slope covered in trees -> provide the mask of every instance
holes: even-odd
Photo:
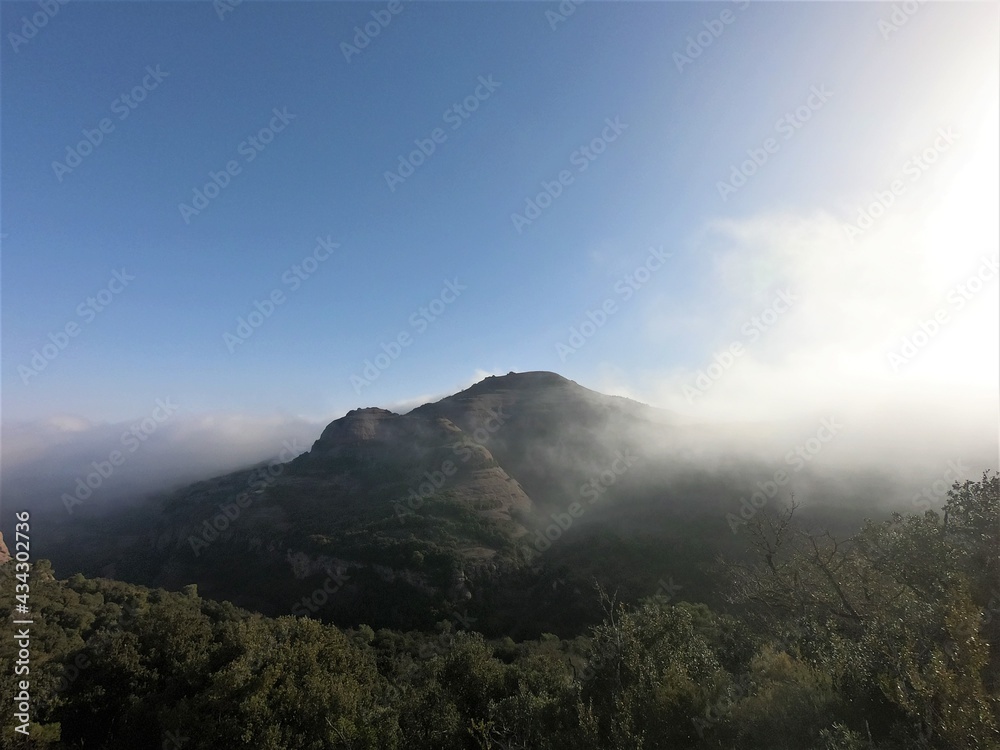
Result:
[[[870,522],[847,540],[798,524],[793,508],[757,517],[748,529],[756,562],[728,564],[729,602],[725,612],[660,594],[630,607],[617,601],[614,592],[595,591],[605,619],[585,634],[564,640],[548,634],[532,641],[486,640],[471,622],[441,622],[433,633],[338,628],[304,617],[270,618],[199,597],[193,585],[174,593],[78,575],[58,581],[44,560],[32,569],[33,611],[31,682],[34,710],[30,740],[15,732],[10,711],[2,713],[2,748],[252,748],[300,750],[327,748],[513,748],[593,750],[647,748],[870,750],[1000,748],[1000,545],[998,476],[953,486],[943,511]],[[0,640],[0,692],[14,695],[14,638]],[[0,566],[3,606],[13,607],[13,565]]]

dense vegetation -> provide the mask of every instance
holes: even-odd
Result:
[[[269,618],[199,597],[194,587],[173,593],[77,575],[60,582],[43,560],[31,572],[33,613],[31,683],[35,714],[29,741],[15,733],[9,706],[2,714],[2,747],[72,748],[242,748],[301,750],[335,748],[623,750],[637,748],[868,750],[1000,748],[1000,479],[985,474],[981,481],[954,485],[942,510],[870,522],[848,539],[800,527],[792,507],[776,513],[760,512],[744,529],[756,553],[755,562],[729,564],[731,587],[725,612],[660,594],[629,607],[601,588],[593,593],[604,609],[603,623],[572,639],[546,635],[534,641],[486,640],[471,623],[441,622],[435,632],[344,630],[304,617]],[[14,638],[0,639],[0,693],[14,695]],[[13,564],[0,567],[3,605],[13,606]]]

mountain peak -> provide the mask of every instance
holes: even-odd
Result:
[[[384,438],[385,428],[386,423],[395,420],[399,415],[386,409],[375,407],[366,407],[349,411],[345,416],[330,423],[325,429],[319,439],[319,443],[331,446],[345,446]]]
[[[525,388],[530,388],[544,386],[567,385],[576,383],[554,372],[548,371],[531,371],[519,373],[512,371],[505,375],[499,376],[490,375],[475,384],[472,388],[486,384],[493,386]]]
[[[380,416],[398,416],[395,413],[383,408],[377,407],[362,407],[364,408],[351,409],[345,416],[344,418],[353,416],[356,418],[362,418],[366,416],[371,416],[375,417]]]

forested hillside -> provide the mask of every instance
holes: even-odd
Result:
[[[620,603],[614,591],[586,591],[605,609],[602,623],[570,640],[550,635],[524,642],[484,639],[472,621],[443,621],[431,632],[335,628],[304,616],[267,617],[199,597],[194,585],[173,593],[78,575],[58,581],[45,560],[32,569],[31,739],[21,739],[10,712],[3,712],[3,748],[241,748],[302,750],[328,748],[608,749],[661,748],[832,750],[988,749],[1000,747],[1000,532],[1000,484],[995,474],[981,479],[954,485],[943,510],[868,523],[847,539],[801,527],[792,507],[754,517],[746,529],[756,562],[728,565],[727,606],[718,610],[686,601],[669,587],[631,608]],[[3,694],[16,695],[14,638],[0,640]],[[14,563],[1,566],[3,607],[13,607]]]

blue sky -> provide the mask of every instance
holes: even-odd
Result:
[[[221,17],[211,3],[94,3],[67,3],[29,40],[12,39],[40,5],[2,3],[2,393],[5,424],[72,416],[94,424],[148,414],[156,398],[171,397],[188,413],[283,414],[324,422],[358,406],[403,404],[455,391],[491,371],[553,369],[586,385],[694,414],[732,413],[735,404],[802,409],[867,392],[990,396],[996,384],[996,275],[901,372],[886,356],[996,251],[996,182],[995,144],[998,9],[987,4],[922,6],[889,31],[891,3],[585,3],[553,25],[559,3],[402,3],[394,15],[387,4],[243,2]],[[872,229],[853,241],[844,228],[909,166],[914,178]],[[791,286],[801,302],[751,342],[743,326]],[[738,365],[690,400],[684,392],[734,341],[747,347]],[[573,178],[532,223],[518,227],[511,217],[565,170]],[[232,161],[238,171],[197,216],[178,209]],[[225,336],[276,290],[282,303],[238,346]],[[369,386],[350,381],[403,332],[411,341]],[[434,152],[391,190],[385,175],[438,129]],[[70,172],[52,167],[106,118],[102,142]],[[41,371],[25,375],[33,356],[72,322],[80,329]],[[558,347],[610,298],[615,311],[570,353]],[[392,19],[348,61],[341,49],[373,15]],[[767,155],[743,185],[721,197],[719,186],[749,154]],[[94,315],[77,311],[123,271],[135,279],[103,295],[112,303]],[[670,256],[648,275],[642,270],[654,246]],[[626,298],[619,283],[636,272],[646,280]],[[446,112],[480,91],[465,119]],[[118,97],[145,83],[147,90],[132,108]],[[340,246],[312,262],[318,236]],[[935,149],[935,164],[913,168],[909,158]],[[274,125],[259,151],[246,139]],[[961,131],[954,143],[938,137],[949,126]],[[578,151],[598,139],[592,161]],[[429,304],[441,314],[415,323]],[[450,280],[465,290],[440,296]],[[700,54],[684,63],[692,39]]]

